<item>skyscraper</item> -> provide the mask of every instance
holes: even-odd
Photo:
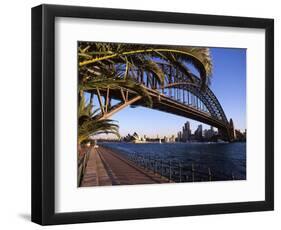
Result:
[[[180,142],[182,141],[182,135],[181,130],[179,133],[178,131],[177,137],[177,141]]]
[[[189,141],[190,139],[191,133],[190,124],[188,120],[184,125],[183,127],[182,136],[182,141],[185,142]]]
[[[198,127],[195,132],[194,134],[196,139],[199,140],[201,140],[203,137],[203,128],[201,124],[199,125],[198,126]]]
[[[216,134],[214,130],[213,126],[211,126],[210,129],[206,130],[208,129],[204,130],[204,138],[208,140],[210,139]]]

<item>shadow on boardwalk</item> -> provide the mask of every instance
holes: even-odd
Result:
[[[87,164],[85,166],[84,174],[81,181],[80,187],[98,186],[115,185],[122,185],[145,184],[166,183],[170,182],[169,179],[159,175],[150,170],[146,170],[141,168],[134,163],[125,158],[121,156],[116,152],[110,149],[101,146],[98,148],[94,148],[92,147],[89,153]]]

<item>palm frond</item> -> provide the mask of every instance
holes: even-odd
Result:
[[[119,62],[120,58],[135,59],[137,58],[145,60],[149,60],[147,57],[150,57],[150,61],[155,63],[153,58],[159,58],[164,59],[172,65],[178,68],[181,72],[187,76],[192,80],[190,73],[190,70],[185,65],[189,63],[193,65],[198,71],[200,75],[202,87],[210,82],[210,77],[212,73],[212,61],[209,49],[207,48],[196,47],[178,46],[149,45],[131,44],[102,43],[91,43],[91,49],[88,50],[92,52],[92,60],[95,62],[102,61],[115,60],[115,62]],[[154,76],[160,78],[164,77],[155,64],[150,64],[151,70],[154,74]],[[103,54],[99,53],[93,53],[95,49],[99,52],[103,51]],[[90,44],[82,44],[85,46]],[[91,59],[90,61],[85,63],[91,63]],[[134,59],[134,64],[136,65]]]
[[[97,109],[93,110],[93,107],[90,102],[88,103],[87,104],[85,98],[84,93],[81,98],[80,103],[78,107],[78,142],[79,144],[86,140],[90,138],[90,136],[91,136],[103,133],[111,133],[115,135],[120,138],[119,130],[119,126],[115,123],[115,121],[108,119],[98,120],[94,118],[98,117],[96,115],[99,111],[99,109]]]

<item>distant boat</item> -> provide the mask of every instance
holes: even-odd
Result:
[[[162,143],[160,138],[159,141],[160,145]]]

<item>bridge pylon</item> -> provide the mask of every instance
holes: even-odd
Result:
[[[232,119],[230,119],[227,126],[223,129],[219,129],[219,135],[221,139],[227,141],[232,142],[236,140],[236,133],[234,124]]]
[[[236,138],[236,133],[234,123],[232,119],[233,118],[230,118],[229,125],[229,133],[231,141],[234,141]]]

